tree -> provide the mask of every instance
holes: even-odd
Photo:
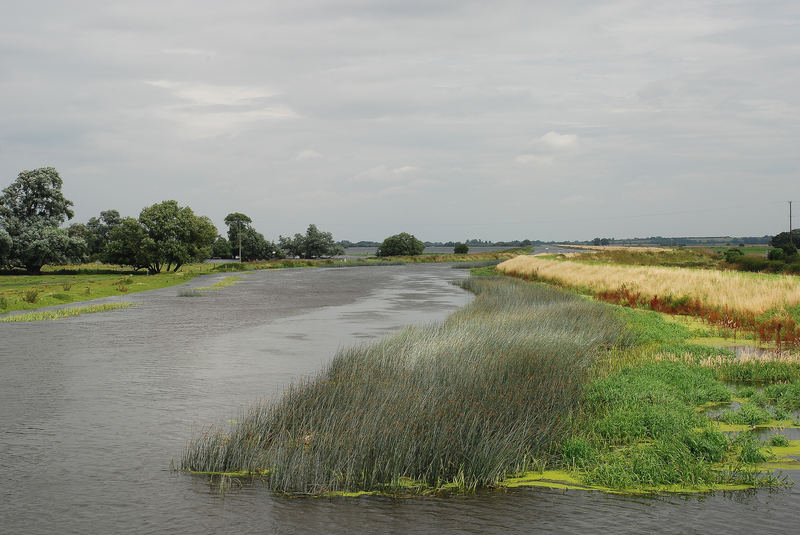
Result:
[[[454,249],[454,253],[457,254],[467,254],[469,250],[469,246],[465,244],[459,242],[455,244]]]
[[[421,254],[425,248],[424,244],[413,235],[406,233],[402,233],[387,237],[377,249],[376,256],[380,257],[405,255],[412,256]]]
[[[788,232],[782,232],[772,237],[769,243],[770,246],[783,249],[787,256],[791,256],[797,252],[797,247],[800,246],[800,229],[792,229],[791,240]]]
[[[283,257],[283,253],[277,245],[265,239],[263,235],[255,230],[251,225],[252,221],[250,217],[242,213],[229,213],[224,220],[229,229],[228,232],[230,250],[233,256],[238,256],[239,250],[239,238],[241,233],[241,261],[251,261],[279,257]]]
[[[85,252],[85,242],[81,237],[70,234],[59,226],[73,217],[72,202],[66,199],[61,191],[63,182],[57,171],[51,166],[30,171],[26,170],[21,172],[13,183],[4,189],[0,198],[0,227],[4,228],[11,240],[10,250],[7,254],[6,264],[24,266],[30,272],[39,273],[43,264],[62,263],[80,259]]]
[[[128,217],[122,220],[111,232],[109,241],[103,253],[103,261],[110,263],[130,266],[136,269],[148,268],[149,263],[145,251],[145,242],[148,238],[147,233],[137,219]]]
[[[48,264],[64,264],[81,259],[86,252],[86,243],[82,238],[72,237],[63,229],[46,224],[46,222],[40,220],[24,226],[23,231],[15,237],[14,255],[19,265],[25,266],[27,270],[33,273],[41,272],[41,267]]]
[[[10,259],[10,255],[12,248],[13,242],[9,233],[2,228],[0,228],[0,266],[4,266],[9,264]]]
[[[106,210],[101,212],[99,218],[95,217],[90,218],[86,225],[87,233],[86,237],[90,255],[99,255],[110,239],[110,235],[112,230],[121,224],[122,218],[117,210]]]
[[[244,232],[245,229],[250,228],[253,219],[242,213],[235,212],[227,215],[224,220],[225,223],[228,227],[228,239],[234,252],[234,256],[238,255],[239,233],[240,231]]]
[[[329,257],[344,254],[344,248],[335,242],[331,233],[320,231],[315,224],[310,224],[305,235],[295,234],[293,238],[280,236],[279,241],[280,247],[288,256],[306,258],[312,258]]]
[[[112,230],[104,257],[107,261],[131,266],[137,269],[146,267],[150,273],[159,273],[162,269],[177,271],[184,263],[201,261],[210,256],[213,243],[217,235],[217,231],[213,224],[207,217],[195,215],[189,207],[180,207],[176,201],[170,200],[144,208],[139,215],[138,221],[131,218],[123,219],[121,224]]]
[[[212,257],[219,258],[229,258],[231,255],[231,248],[230,243],[227,239],[222,236],[218,236],[214,242],[212,246]]]

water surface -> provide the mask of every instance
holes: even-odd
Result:
[[[169,471],[170,458],[177,458],[191,431],[211,423],[224,424],[255,399],[277,395],[289,381],[316,372],[342,347],[372,340],[407,324],[440,320],[472,298],[449,281],[466,275],[464,271],[429,264],[405,266],[282,270],[244,273],[241,283],[200,297],[178,297],[178,287],[114,298],[139,302],[139,307],[48,322],[0,324],[0,469],[4,477],[0,502],[1,532],[10,533],[528,533],[540,530],[564,533],[796,533],[794,513],[800,505],[798,490],[719,493],[710,496],[628,497],[576,491],[518,490],[452,498],[398,499],[367,497],[355,499],[289,499],[274,496],[258,485],[247,485],[221,496],[204,478]],[[185,287],[207,286],[226,275],[196,278]]]

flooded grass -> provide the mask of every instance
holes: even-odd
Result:
[[[0,322],[26,322],[54,320],[86,314],[104,312],[112,310],[127,308],[134,305],[134,303],[106,303],[102,304],[52,310],[31,312],[7,316],[0,318]]]
[[[233,285],[237,283],[244,278],[240,276],[228,276],[210,286],[206,287],[199,287],[195,289],[199,291],[212,290],[219,290]]]
[[[463,285],[477,295],[473,302],[440,325],[408,328],[375,344],[343,350],[317,377],[291,385],[278,400],[257,404],[246,410],[229,430],[209,429],[189,442],[180,461],[182,470],[202,472],[248,472],[260,475],[270,488],[283,492],[316,494],[360,491],[409,492],[408,480],[420,482],[420,489],[455,488],[462,491],[496,485],[508,475],[541,466],[549,451],[563,436],[569,425],[569,414],[579,401],[595,360],[605,347],[624,343],[625,327],[611,308],[541,285],[532,285],[505,278],[469,278]]]
[[[750,487],[782,485],[781,480],[759,470],[757,465],[771,458],[768,449],[751,433],[741,433],[731,436],[722,433],[699,407],[731,401],[731,391],[717,379],[714,369],[680,362],[646,362],[624,368],[592,383],[587,389],[582,412],[576,423],[576,432],[561,443],[561,461],[580,475],[579,479],[585,484],[614,489],[684,490],[705,489],[735,485]],[[724,412],[720,420],[753,425],[770,421],[772,414],[748,402],[738,410]]]

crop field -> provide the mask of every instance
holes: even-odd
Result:
[[[661,312],[694,315],[702,318],[709,323],[733,332],[742,331],[753,333],[762,341],[773,341],[779,344],[797,345],[800,341],[800,278],[788,275],[758,274],[727,271],[680,268],[618,265],[603,265],[572,261],[561,261],[528,256],[520,256],[498,265],[496,269],[504,273],[532,280],[537,280],[575,289],[605,301],[635,307],[649,308]]]

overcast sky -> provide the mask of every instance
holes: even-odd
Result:
[[[404,230],[424,240],[503,239],[569,240],[602,237],[775,234],[788,228],[787,200],[796,200],[796,226],[800,226],[800,11],[799,1],[565,1],[487,2],[416,0],[380,1],[164,1],[0,1],[0,189],[13,181],[21,170],[47,166],[58,168],[80,223],[110,208],[135,217],[144,206],[172,198],[211,218],[224,234],[223,217],[231,211],[245,212],[268,239],[304,231],[310,222],[344,240],[378,240]]]

